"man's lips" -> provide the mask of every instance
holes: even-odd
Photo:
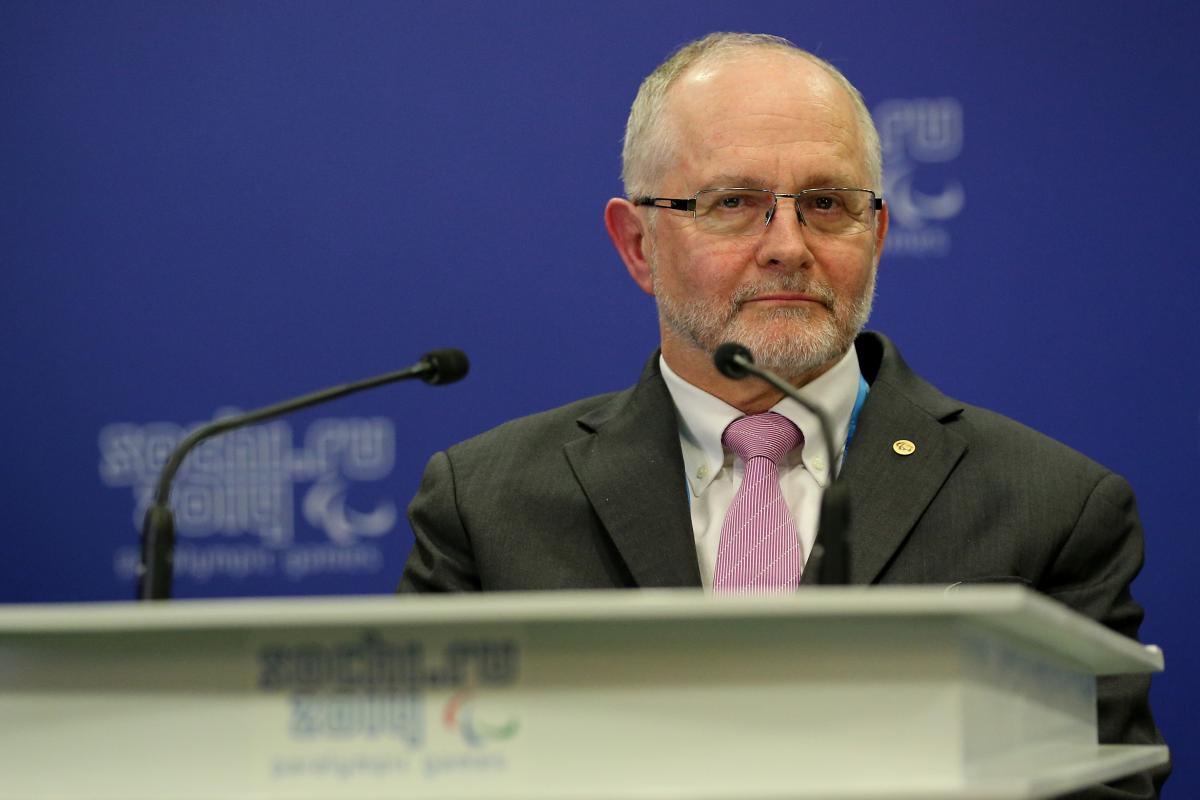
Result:
[[[802,293],[767,293],[748,298],[745,303],[761,302],[796,303],[803,302],[816,303],[821,304],[822,300],[814,296]]]

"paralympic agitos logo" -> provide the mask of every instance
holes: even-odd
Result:
[[[443,724],[449,730],[459,733],[467,744],[473,747],[482,747],[485,743],[503,741],[513,738],[520,730],[520,721],[514,717],[509,717],[502,722],[497,721],[481,711],[472,691],[465,689],[454,693],[447,702],[443,714]]]

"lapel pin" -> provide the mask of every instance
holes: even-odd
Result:
[[[916,451],[916,446],[912,441],[905,439],[900,439],[893,443],[892,448],[895,453],[901,456],[908,456],[912,454]]]

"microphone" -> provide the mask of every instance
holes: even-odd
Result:
[[[428,352],[414,365],[405,369],[334,387],[203,425],[185,436],[175,448],[164,466],[158,481],[153,505],[148,510],[143,521],[141,562],[138,569],[139,575],[138,600],[167,600],[171,594],[174,547],[174,518],[169,506],[169,498],[172,481],[184,459],[196,445],[208,438],[364,390],[407,379],[418,378],[431,385],[445,385],[462,379],[468,372],[469,362],[465,353],[456,349],[443,349]]]
[[[817,540],[809,559],[810,568],[816,568],[817,583],[839,585],[848,583],[849,568],[846,538],[850,522],[849,498],[835,474],[836,454],[830,422],[824,411],[804,399],[793,386],[772,371],[756,365],[750,351],[739,343],[725,342],[714,351],[713,361],[720,374],[735,380],[740,380],[752,375],[764,381],[798,403],[817,418],[825,440],[830,482],[822,497]]]
[[[423,381],[432,385],[443,385],[455,382],[465,377],[469,369],[469,361],[465,353],[457,349],[450,348],[431,351],[423,356],[420,362],[410,369],[415,370],[421,368],[423,364],[428,366],[418,375]],[[396,380],[401,379],[405,376],[397,376]],[[366,386],[361,388],[370,388]]]

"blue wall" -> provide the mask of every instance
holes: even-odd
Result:
[[[759,1],[750,12],[728,3],[5,3],[0,6],[0,365],[7,556],[0,565],[0,602],[130,598],[140,506],[166,451],[183,428],[221,413],[404,366],[430,347],[462,346],[475,362],[469,381],[452,387],[398,386],[339,403],[210,447],[181,475],[182,534],[180,596],[376,593],[393,589],[411,540],[402,514],[429,453],[508,418],[632,382],[657,338],[652,303],[631,284],[602,231],[601,207],[618,189],[622,121],[640,79],[676,45],[714,29],[775,31],[835,62],[858,84],[889,131],[894,227],[872,326],[890,333],[911,363],[952,395],[997,409],[1061,439],[1127,476],[1137,490],[1147,531],[1148,565],[1134,589],[1150,613],[1143,637],[1165,647],[1169,672],[1155,680],[1156,711],[1178,761],[1169,797],[1199,795],[1195,714],[1197,525],[1187,507],[1199,499],[1200,395],[1192,306],[1200,291],[1194,239],[1199,15],[1193,3],[1064,2],[807,4]]]

